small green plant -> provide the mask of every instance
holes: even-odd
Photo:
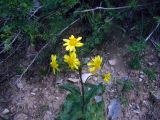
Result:
[[[121,95],[120,94],[119,98],[123,106],[124,104],[124,107],[127,107],[129,105],[129,101],[128,100],[125,96]]]
[[[128,80],[124,81],[124,82],[122,91],[125,92],[130,92],[128,91],[132,90],[132,84],[131,80]]]
[[[132,90],[132,81],[130,80],[123,80],[119,79],[121,80],[117,80],[117,84],[121,85],[122,87],[122,92],[130,92],[128,91]]]
[[[138,56],[136,56],[132,58],[131,59],[129,63],[130,68],[132,69],[136,69],[137,70],[141,69],[141,62],[142,58]]]
[[[146,75],[147,75],[150,80],[156,80],[156,75],[157,77],[156,70],[152,68],[150,69],[146,68],[143,70]]]
[[[129,52],[135,53],[139,53],[144,51],[146,46],[144,42],[142,41],[137,41],[139,42],[135,42],[128,48]]]

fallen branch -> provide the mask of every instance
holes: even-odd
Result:
[[[36,55],[31,62],[23,72],[17,80],[16,83],[20,82],[22,78],[32,65],[38,57],[42,51],[46,48],[47,48],[50,43],[50,41],[44,45]],[[56,36],[57,38],[59,36],[66,30],[71,26],[76,23],[76,22],[80,20],[80,18],[77,19],[70,24],[59,32]]]
[[[158,23],[154,29],[152,31],[147,37],[145,40],[146,43],[157,29],[159,27],[160,23]]]
[[[127,9],[131,8],[131,6],[123,6],[121,7],[115,7],[111,8],[99,7],[94,8],[90,9],[88,9],[80,11],[75,11],[75,13],[82,13],[94,11],[99,10],[114,10]],[[137,7],[142,7],[151,5],[155,4],[159,4],[160,2],[153,2],[155,3],[150,3],[142,5],[137,5]]]

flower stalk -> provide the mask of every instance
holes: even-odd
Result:
[[[79,74],[81,86],[82,94],[81,92],[82,96],[82,113],[84,113],[85,104],[84,91],[84,84],[82,78],[82,69],[83,68],[79,67]]]

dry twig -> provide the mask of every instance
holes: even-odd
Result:
[[[79,13],[92,12],[98,10],[114,10],[127,9],[131,8],[131,6],[123,6],[121,7],[115,7],[111,8],[99,7],[94,8],[90,9],[88,9],[80,11],[75,11],[75,13]],[[157,1],[157,2],[145,4],[143,5],[137,5],[138,8],[147,6],[155,4],[159,4],[160,2]]]
[[[159,27],[160,23],[158,23],[154,29],[152,31],[147,37],[145,40],[146,43],[157,29]]]

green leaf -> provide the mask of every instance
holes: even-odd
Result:
[[[80,95],[80,91],[78,87],[70,83],[65,83],[67,84],[62,84],[64,85],[60,86],[61,88],[71,92],[71,94],[76,95]]]
[[[99,85],[93,85],[89,84],[91,85],[87,84],[91,87],[87,87],[85,91],[85,104],[88,104],[93,97],[98,93],[99,89],[101,89]]]

